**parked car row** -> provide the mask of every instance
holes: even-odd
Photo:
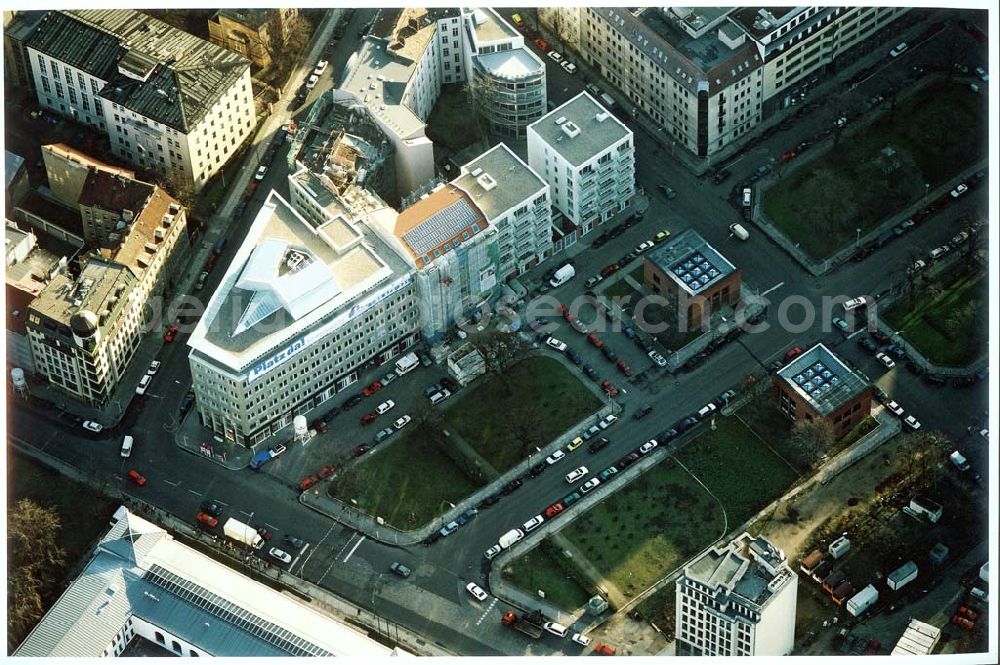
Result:
[[[921,427],[920,422],[911,414],[904,417],[905,411],[897,402],[893,400],[882,390],[876,387],[875,395],[879,402],[889,411],[901,419],[905,427],[912,431],[918,431]]]

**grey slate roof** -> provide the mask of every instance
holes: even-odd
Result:
[[[184,133],[199,123],[219,98],[226,93],[250,66],[250,62],[241,56],[189,34],[135,10],[123,9],[114,10],[97,9],[49,12],[26,41],[29,46],[107,82],[101,96]],[[143,82],[119,73],[120,63],[132,72],[151,72]]]

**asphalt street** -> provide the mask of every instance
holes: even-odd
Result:
[[[492,598],[480,605],[463,588],[470,579],[485,587],[483,553],[502,533],[523,523],[634,448],[785,353],[788,348],[823,341],[878,383],[928,428],[947,433],[985,471],[985,446],[968,445],[967,427],[981,422],[986,408],[986,382],[972,388],[930,387],[900,365],[889,372],[821,317],[797,332],[778,325],[778,307],[770,308],[767,331],[749,334],[717,351],[696,371],[672,376],[656,366],[620,331],[600,334],[638,374],[627,380],[580,334],[553,315],[554,335],[576,349],[587,363],[624,390],[619,399],[626,409],[621,420],[604,433],[612,443],[598,454],[588,454],[586,444],[490,508],[454,534],[429,546],[391,547],[347,528],[298,504],[296,480],[314,471],[320,459],[347,458],[349,450],[401,415],[427,408],[421,390],[445,374],[442,367],[422,368],[400,378],[355,409],[337,417],[332,432],[319,435],[305,451],[290,450],[262,473],[232,471],[179,449],[174,443],[179,403],[191,384],[184,331],[157,356],[163,363],[145,398],[135,399],[120,427],[92,438],[53,422],[49,414],[22,407],[8,410],[9,437],[20,445],[35,447],[168,512],[192,518],[205,498],[224,503],[226,514],[268,527],[278,540],[289,533],[308,541],[308,548],[292,562],[291,571],[459,653],[471,655],[579,653],[579,646],[548,636],[535,643],[499,625],[500,612],[509,606]],[[733,184],[831,122],[839,106],[822,104],[730,164],[732,179],[720,185],[694,176],[664,150],[636,137],[636,174],[651,203],[642,221],[600,249],[586,249],[576,255],[577,278],[547,294],[567,303],[584,295],[584,279],[665,227],[675,233],[693,227],[742,271],[744,289],[767,294],[773,303],[795,295],[821,310],[823,297],[869,294],[885,290],[913,260],[954,235],[958,216],[986,208],[986,187],[981,187],[928,219],[909,234],[861,263],[848,263],[823,278],[813,278],[762,233],[754,231],[745,243],[730,236],[729,225],[741,218],[728,199]],[[287,165],[279,153],[242,216],[233,220],[226,234],[230,240],[200,295],[212,293],[269,190],[287,197]],[[282,111],[302,120],[316,97],[334,85],[356,44],[356,32],[374,16],[374,8],[356,11],[340,42],[325,49],[330,65],[303,107]],[[861,85],[861,94],[878,94],[898,65],[900,80],[908,68],[941,55],[930,48],[917,49]],[[564,102],[584,88],[585,78],[549,66],[549,98]],[[362,426],[357,418],[387,398],[398,405],[370,426]],[[127,461],[118,455],[122,434],[136,435],[135,451]],[[143,489],[126,484],[124,473],[136,467],[150,480]],[[393,561],[401,561],[415,572],[405,581],[388,572]],[[591,473],[571,486],[562,476],[581,464]],[[356,390],[390,370],[388,364],[360,377]],[[645,419],[633,420],[632,414],[645,403],[655,408]],[[522,279],[537,284],[552,260]],[[668,201],[657,188],[662,183],[674,188],[678,197]],[[614,479],[593,492],[614,491]]]

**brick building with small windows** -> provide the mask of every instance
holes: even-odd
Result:
[[[692,229],[688,229],[646,255],[643,268],[643,281],[645,286],[658,294],[677,300],[677,322],[680,329],[689,330],[697,327],[714,312],[725,306],[735,306],[740,299],[741,287],[741,272]]]
[[[836,437],[842,436],[869,415],[871,408],[872,387],[864,379],[845,364],[823,344],[818,344],[797,357],[776,373],[773,377],[778,399],[778,407],[791,421],[825,419],[833,426]]]

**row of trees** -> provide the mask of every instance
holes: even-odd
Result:
[[[14,649],[41,618],[58,590],[58,585],[64,573],[66,551],[59,545],[60,520],[54,509],[41,506],[29,499],[21,499],[7,510],[8,578],[8,653]]]

